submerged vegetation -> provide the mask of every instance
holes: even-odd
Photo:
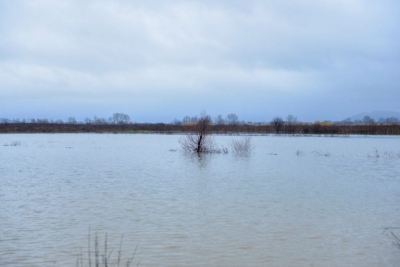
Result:
[[[368,154],[368,157],[371,158],[377,158],[394,159],[400,159],[400,153],[398,153],[391,151],[387,151],[383,152],[383,153],[376,148],[374,148],[373,152]]]
[[[329,152],[313,151],[312,152],[313,154],[319,156],[330,157],[331,155],[331,153]]]
[[[77,257],[76,264],[77,267],[82,267],[86,266],[90,267],[94,266],[96,267],[123,266],[130,267],[133,261],[136,252],[136,248],[131,257],[129,257],[123,262],[122,255],[122,247],[123,237],[121,237],[119,247],[117,252],[117,256],[113,257],[114,250],[108,247],[108,241],[107,234],[105,234],[104,241],[104,246],[102,250],[100,247],[100,240],[97,233],[95,233],[94,244],[92,244],[91,235],[90,229],[89,228],[88,239],[88,244],[87,259],[86,261],[81,248],[81,250]],[[137,265],[138,267],[140,262],[138,262]],[[94,251],[92,250],[94,245]]]
[[[252,151],[253,147],[250,136],[245,136],[240,139],[236,139],[232,140],[232,143],[231,143],[234,153],[242,155],[248,155]]]
[[[386,227],[385,229],[384,227],[383,233],[388,235],[388,237],[392,239],[392,242],[393,246],[400,250],[400,237],[394,232],[400,230],[400,227]]]
[[[19,141],[12,141],[12,142],[4,144],[4,146],[21,146],[21,142]]]

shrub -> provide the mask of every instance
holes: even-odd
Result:
[[[246,154],[250,154],[251,150],[252,152],[253,147],[250,136],[247,136],[240,139],[234,139],[231,144],[232,146],[232,150],[237,154],[242,154],[242,155]]]

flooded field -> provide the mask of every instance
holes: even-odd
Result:
[[[136,250],[132,266],[166,266],[374,266],[400,266],[400,250],[393,246],[387,227],[400,227],[400,137],[363,136],[329,137],[252,136],[253,149],[251,155],[221,154],[186,154],[179,149],[179,135],[69,134],[10,134],[0,136],[0,266],[8,267],[29,266],[75,266],[78,253],[83,253],[83,263],[87,267],[88,233],[90,227],[92,236],[97,232],[103,241],[107,232],[109,249],[115,248],[111,258],[117,257],[122,234],[122,258],[127,259]],[[233,136],[215,136],[216,141],[229,149]]]

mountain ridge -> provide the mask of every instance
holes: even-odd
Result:
[[[347,118],[348,119],[349,119],[352,121],[356,121],[361,120],[366,116],[368,116],[374,120],[377,121],[381,118],[385,118],[384,119],[388,118],[392,118],[392,117],[396,118],[400,120],[400,112],[392,111],[378,110],[374,110],[376,111],[368,112],[363,112],[352,116]]]

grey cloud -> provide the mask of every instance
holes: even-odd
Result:
[[[303,114],[311,119],[316,109],[325,109],[320,114],[330,118],[341,116],[342,112],[357,113],[366,106],[378,106],[371,109],[399,109],[393,99],[399,99],[399,36],[400,22],[397,18],[400,5],[394,1],[321,1],[154,1],[41,1],[2,1],[0,15],[0,97],[23,103],[34,97],[52,99],[62,96],[87,100],[93,109],[108,102],[110,109],[119,105],[115,99],[132,99],[138,108],[132,112],[149,113],[150,108],[138,105],[136,98],[144,102],[185,112],[194,106],[214,110],[218,113],[229,112],[245,113],[256,118],[256,113],[277,113],[290,108],[292,113]],[[264,109],[262,100],[268,97],[276,99]],[[316,103],[326,101],[328,96],[333,107]],[[380,96],[379,101],[370,101],[371,95]],[[346,96],[357,96],[357,102],[349,100]],[[10,113],[18,106],[0,111]],[[248,105],[241,104],[240,99],[247,99]],[[200,102],[194,104],[188,94]],[[207,100],[207,95],[216,96],[213,100]],[[341,107],[347,107],[342,111],[337,111]]]

